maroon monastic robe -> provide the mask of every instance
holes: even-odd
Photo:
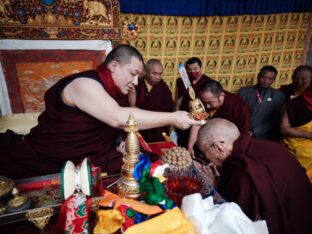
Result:
[[[227,201],[238,203],[247,216],[253,220],[264,219],[266,220],[270,234],[311,234],[311,226],[312,194],[312,186],[306,175],[305,170],[283,145],[270,141],[260,140],[256,140],[249,136],[242,134],[234,143],[232,154],[226,159],[221,169],[221,176],[218,190]]]
[[[141,80],[140,78],[136,87],[137,98],[136,105],[140,108],[145,110],[163,112],[173,112],[174,103],[172,99],[172,95],[166,83],[162,80],[157,84],[153,86],[149,93],[143,77]],[[162,136],[162,132],[168,133],[170,127],[162,127],[145,130],[139,131],[142,135],[146,142],[153,142],[164,141],[164,138]]]
[[[38,117],[38,125],[34,127],[21,143],[11,145],[0,153],[1,160],[0,169],[0,174],[13,178],[20,178],[61,172],[62,166],[66,160],[70,160],[77,164],[81,162],[85,157],[89,157],[92,163],[96,166],[101,167],[104,172],[113,173],[119,172],[122,164],[122,157],[121,153],[117,152],[113,146],[113,142],[116,137],[122,130],[113,128],[76,108],[66,105],[62,100],[60,95],[65,86],[74,79],[78,77],[87,77],[98,81],[105,88],[103,83],[95,71],[87,71],[81,73],[75,74],[62,79],[50,88],[45,94],[45,98],[46,110]],[[126,100],[119,100],[119,104],[126,103]]]
[[[239,95],[235,94],[226,91],[222,91],[226,94],[225,95],[224,101],[222,106],[218,108],[216,112],[213,116],[213,118],[223,118],[228,120],[234,123],[238,128],[241,133],[247,133],[250,129],[250,114],[248,105],[245,102]]]
[[[312,120],[312,110],[309,110],[307,105],[304,99],[303,95],[301,95],[297,97],[292,99],[287,102],[286,103],[286,108],[287,114],[289,121],[291,127],[298,127],[306,124]]]
[[[290,84],[286,85],[282,85],[279,90],[283,92],[285,95],[285,101],[289,100],[291,96],[295,95],[295,90],[294,92],[293,84]]]

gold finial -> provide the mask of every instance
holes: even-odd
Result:
[[[12,191],[12,194],[14,197],[8,201],[8,205],[9,207],[16,208],[21,206],[27,202],[28,196],[27,198],[24,194],[20,194],[19,190],[14,187]]]
[[[171,140],[169,136],[168,136],[166,132],[162,132],[162,135],[166,142],[170,142]]]
[[[190,116],[194,119],[200,121],[201,126],[202,125],[206,123],[206,118],[207,116],[204,105],[203,104],[200,99],[196,98],[194,90],[191,85],[190,87],[189,85],[189,95],[191,99],[189,103],[190,112]]]
[[[129,117],[126,123],[125,130],[127,132],[134,132],[138,131],[138,124],[133,113],[131,113],[130,112]]]

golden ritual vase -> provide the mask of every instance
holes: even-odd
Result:
[[[207,116],[204,105],[203,104],[200,99],[196,98],[195,99],[195,94],[194,90],[190,85],[189,88],[189,95],[191,98],[190,103],[189,101],[190,116],[194,119],[200,122],[200,125],[202,125],[206,123],[206,118]]]
[[[118,194],[122,197],[133,199],[138,199],[141,195],[138,182],[135,179],[132,174],[135,166],[139,159],[140,147],[138,139],[136,133],[138,130],[138,125],[132,113],[130,113],[129,117],[126,124],[125,131],[128,132],[127,137],[125,143],[125,150],[126,152],[123,158],[124,165],[123,163],[121,170],[121,177],[117,184]]]

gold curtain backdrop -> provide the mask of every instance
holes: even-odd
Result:
[[[213,78],[220,81],[225,89],[232,92],[237,92],[240,87],[256,83],[256,76],[261,67],[269,64],[275,66],[279,72],[277,79],[273,86],[277,88],[291,82],[291,74],[296,67],[304,62],[305,48],[309,41],[309,13],[286,13],[284,14],[228,16],[224,17],[183,17],[148,15],[121,14],[121,22],[132,22],[138,25],[138,36],[133,40],[124,39],[123,43],[135,46],[143,55],[146,61],[151,58],[157,58],[161,60],[165,68],[163,77],[174,93],[175,89],[175,80],[178,76],[178,64],[183,63],[189,58],[195,56],[202,60],[204,73]]]

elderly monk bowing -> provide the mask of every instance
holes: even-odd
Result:
[[[184,129],[188,128],[192,124],[198,124],[195,120],[190,119],[187,112],[153,112],[129,107],[127,94],[138,82],[138,78],[143,69],[143,59],[140,53],[133,47],[126,45],[120,45],[113,49],[107,56],[105,62],[95,70],[86,71],[63,78],[49,89],[45,94],[45,101],[46,109],[39,117],[37,125],[26,135],[21,143],[10,145],[0,151],[0,173],[11,178],[17,178],[41,175],[60,172],[63,164],[67,160],[71,160],[76,164],[81,162],[84,157],[89,157],[92,163],[108,173],[116,173],[120,171],[122,162],[122,154],[116,151],[113,145],[115,139],[122,131],[131,112],[133,113],[141,129],[145,129],[171,125]]]
[[[312,207],[312,187],[304,170],[293,156],[288,151],[283,145],[274,142],[263,140],[257,140],[246,134],[241,134],[236,126],[228,120],[216,118],[208,121],[205,125],[200,128],[198,135],[198,143],[199,147],[205,155],[207,159],[219,167],[220,175],[220,181],[217,189],[226,200],[236,202],[252,221],[262,219],[266,220],[270,234],[307,234],[311,233],[311,220],[310,216]]]
[[[224,90],[221,84],[217,81],[212,80],[210,81],[206,81],[202,86],[199,91],[199,97],[206,109],[209,118],[223,118],[235,123],[241,133],[248,133],[250,128],[250,115],[248,106],[245,102],[239,95],[228,92]],[[191,129],[189,138],[188,143],[188,149],[193,155],[193,148],[196,142],[197,138],[197,134],[200,126],[193,126]]]
[[[138,85],[129,94],[129,98],[130,106],[137,107],[145,110],[156,111],[171,112],[173,111],[174,103],[172,99],[172,94],[169,88],[162,78],[163,71],[163,67],[161,63],[158,59],[151,59],[146,62],[145,68],[145,76],[138,80]],[[169,133],[169,126],[162,127],[156,128],[140,131],[146,142],[152,142],[163,141],[162,131],[163,132]]]

